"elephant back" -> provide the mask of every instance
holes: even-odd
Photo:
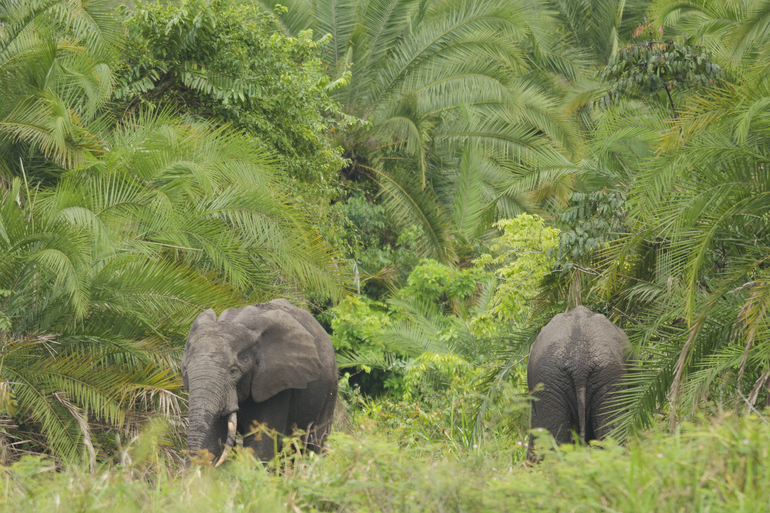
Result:
[[[557,365],[562,372],[572,373],[577,372],[588,373],[609,367],[626,366],[630,345],[624,332],[602,314],[595,313],[581,305],[570,311],[557,315],[543,328],[533,344],[528,363],[528,375],[533,374],[532,378],[536,379],[539,368],[552,368]]]

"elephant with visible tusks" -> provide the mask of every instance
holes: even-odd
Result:
[[[337,368],[333,349],[329,336],[311,314],[282,299],[258,305],[226,310],[218,318],[212,308],[198,315],[192,326],[186,343],[182,364],[182,374],[185,387],[189,392],[188,452],[193,456],[203,449],[215,456],[217,466],[223,463],[234,442],[236,429],[244,435],[243,446],[252,448],[263,462],[274,458],[274,440],[265,434],[252,432],[257,422],[279,433],[277,443],[280,449],[280,435],[290,435],[296,428],[305,431],[306,435],[302,437],[307,449],[319,452],[330,429],[337,397]]]
[[[621,387],[620,381],[627,369],[630,346],[626,334],[603,315],[594,313],[584,307],[580,306],[568,312],[556,315],[540,332],[531,349],[527,369],[527,379],[530,392],[536,399],[531,404],[531,428],[547,428],[558,444],[571,442],[574,431],[584,442],[604,438],[610,430],[615,416],[607,404]],[[530,436],[528,459],[535,461],[533,440]],[[534,391],[540,383],[543,388]]]

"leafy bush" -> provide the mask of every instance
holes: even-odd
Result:
[[[115,95],[128,104],[181,107],[191,114],[230,123],[265,142],[278,153],[283,168],[293,176],[315,184],[314,191],[326,195],[344,161],[339,150],[332,147],[326,134],[344,125],[337,122],[344,117],[326,93],[345,84],[346,76],[333,83],[325,76],[320,56],[321,48],[329,42],[329,37],[314,42],[312,30],[300,32],[297,37],[285,37],[275,16],[265,13],[255,6],[232,4],[226,0],[188,0],[181,3],[142,3],[133,11],[126,10],[125,22],[129,35],[125,68]]]
[[[453,269],[434,260],[424,259],[412,271],[407,280],[408,286],[400,290],[399,295],[404,298],[408,297],[416,301],[435,305],[436,310],[448,313],[452,311],[461,315],[461,309],[455,304],[474,297],[479,287],[479,282],[490,276],[477,269]]]
[[[522,462],[525,448],[514,440],[498,438],[466,448],[449,443],[424,441],[407,447],[388,437],[396,433],[373,418],[359,418],[357,427],[351,434],[333,433],[325,456],[287,454],[279,471],[271,464],[266,468],[241,450],[219,470],[203,465],[182,472],[158,454],[166,435],[153,426],[126,454],[129,458],[91,474],[77,467],[59,473],[49,460],[31,456],[0,471],[4,491],[0,504],[8,513],[32,511],[161,511],[194,513],[198,511],[371,511],[375,512],[450,511],[764,511],[770,499],[770,426],[764,418],[724,416],[684,426],[673,436],[656,433],[631,441],[626,448],[608,441],[602,449],[565,445],[550,452],[542,463],[530,469]]]
[[[571,193],[569,206],[558,214],[556,222],[562,228],[559,239],[558,258],[558,265],[561,269],[569,270],[576,266],[589,265],[596,251],[605,243],[618,239],[629,228],[624,224],[627,213],[627,194],[618,190],[600,190],[592,193]]]
[[[502,321],[522,321],[528,318],[531,311],[530,302],[538,294],[543,279],[553,268],[555,262],[554,251],[558,246],[559,230],[546,225],[541,217],[523,214],[512,219],[501,220],[495,225],[504,232],[491,245],[489,254],[483,255],[475,262],[477,266],[489,268],[500,282],[497,286],[488,311]]]
[[[692,46],[679,43],[671,39],[663,41],[663,26],[656,29],[649,23],[637,28],[633,35],[635,42],[626,46],[612,56],[605,68],[598,73],[601,81],[608,83],[609,90],[599,103],[606,106],[624,96],[645,95],[654,96],[664,90],[667,94],[674,118],[678,116],[670,92],[675,89],[689,89],[711,85],[726,75],[719,65],[712,61],[712,56],[708,50],[698,45]]]
[[[410,273],[419,260],[417,242],[419,235],[419,228],[413,226],[401,229],[382,204],[369,201],[363,194],[355,193],[340,204],[345,223],[344,232],[339,238],[345,241],[349,249],[349,257],[352,262],[351,272],[355,275],[358,291],[374,299],[380,299],[405,282]]]
[[[432,259],[422,259],[409,275],[406,286],[400,289],[386,302],[375,302],[360,296],[348,298],[331,310],[332,340],[338,351],[338,363],[341,368],[359,367],[369,374],[374,368],[385,372],[379,375],[383,388],[390,389],[396,400],[419,400],[427,408],[451,409],[456,397],[475,396],[464,408],[475,420],[483,401],[479,396],[508,379],[516,380],[522,371],[520,352],[527,349],[510,343],[511,334],[529,317],[531,300],[537,295],[542,279],[551,269],[555,260],[553,253],[558,244],[558,230],[546,226],[542,219],[525,214],[512,219],[499,221],[498,226],[503,231],[490,245],[490,253],[481,256],[471,268],[455,269]]]

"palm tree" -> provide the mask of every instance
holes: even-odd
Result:
[[[731,66],[732,83],[719,84],[682,100],[681,117],[659,142],[659,156],[648,159],[634,182],[631,221],[632,234],[622,240],[608,255],[610,260],[601,288],[626,318],[640,356],[640,365],[630,382],[633,386],[618,403],[626,410],[622,430],[648,424],[654,410],[669,404],[672,428],[682,415],[697,408],[715,389],[733,399],[737,408],[753,409],[770,379],[767,324],[768,286],[767,272],[770,186],[767,170],[768,126],[765,113],[770,85],[764,75],[766,41],[760,37],[746,39],[745,34],[762,34],[769,27],[761,21],[768,2],[732,3],[729,8],[705,1],[684,3],[657,2],[656,8],[665,22],[682,22],[680,33],[699,19],[703,41],[714,48],[723,65]]]
[[[740,2],[721,2],[713,0],[693,0],[685,2],[675,2],[671,0],[657,0],[651,4],[650,14],[655,23],[665,28],[667,34],[684,38],[688,41],[697,42],[707,47],[727,67],[736,71],[744,64],[748,64],[752,57],[753,51],[767,39],[761,32],[763,3],[754,1]]]
[[[581,141],[575,127],[541,85],[529,79],[531,41],[552,20],[533,3],[498,0],[427,2],[412,0],[363,0],[355,1],[303,1],[287,3],[288,15],[282,19],[284,29],[293,35],[306,28],[333,36],[324,56],[333,80],[350,71],[349,85],[332,93],[346,113],[365,121],[363,127],[339,139],[351,161],[347,176],[365,175],[380,185],[396,218],[422,228],[424,254],[444,262],[456,261],[463,245],[456,240],[485,233],[495,215],[511,215],[538,207],[532,191],[546,186],[562,192],[571,186],[561,169],[580,151]],[[466,208],[464,191],[477,193],[471,206]],[[265,10],[272,10],[275,4],[262,1]],[[452,225],[454,219],[462,219],[463,228]]]
[[[0,127],[0,173],[7,177],[11,171],[20,176],[20,157],[27,159],[27,174],[34,176],[45,176],[59,168],[82,164],[90,155],[104,151],[99,133],[107,124],[99,122],[103,106],[110,99],[113,78],[112,71],[117,59],[121,28],[112,16],[110,6],[103,2],[82,2],[75,0],[36,0],[29,2],[11,0],[0,5],[0,18],[4,26],[0,33]]]
[[[334,252],[316,237],[310,221],[283,196],[280,178],[270,167],[271,158],[253,140],[237,132],[182,122],[164,114],[129,118],[105,140],[111,150],[101,158],[63,173],[55,187],[31,187],[18,177],[4,190],[0,220],[0,290],[11,291],[2,299],[5,324],[1,328],[5,348],[0,365],[0,377],[5,385],[5,411],[24,421],[40,425],[47,445],[57,456],[70,460],[92,445],[87,417],[129,429],[138,396],[154,397],[147,408],[177,403],[181,384],[175,371],[179,353],[192,321],[203,307],[220,309],[282,296],[301,300],[310,291],[334,297],[340,295],[342,278],[334,259]],[[31,356],[37,356],[36,366],[27,365]]]
[[[109,240],[68,220],[66,214],[42,212],[35,204],[37,191],[28,189],[18,177],[3,191],[0,209],[0,286],[6,293],[3,299],[2,352],[0,358],[1,410],[18,420],[24,432],[64,461],[74,461],[87,448],[92,467],[97,454],[88,421],[99,420],[117,426],[130,426],[131,404],[143,395],[149,408],[163,403],[178,414],[178,378],[172,371],[170,354],[149,335],[146,325],[162,326],[163,315],[144,302],[125,300],[132,295],[117,293],[130,285],[135,292],[134,299],[157,297],[157,302],[173,300],[169,291],[183,283],[201,299],[212,296],[210,284],[161,262],[125,258],[122,266],[108,265],[101,268],[93,249]],[[181,297],[176,302],[187,303],[190,299]],[[124,299],[120,304],[115,300],[115,295]],[[157,279],[163,273],[165,280]]]
[[[104,2],[39,1],[2,3],[0,35],[0,206],[0,409],[17,420],[24,432],[64,462],[86,453],[93,466],[99,447],[93,434],[95,421],[114,429],[132,430],[147,411],[179,415],[181,383],[175,367],[191,322],[203,307],[220,309],[282,296],[302,302],[310,292],[333,298],[342,295],[344,278],[333,249],[322,242],[312,219],[287,196],[285,180],[273,169],[274,158],[256,140],[238,131],[180,119],[168,112],[138,113],[116,122],[106,115],[120,33]]]

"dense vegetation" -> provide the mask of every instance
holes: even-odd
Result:
[[[372,511],[395,512],[450,511],[763,511],[770,497],[768,460],[769,428],[757,419],[726,417],[711,425],[685,425],[675,436],[661,435],[635,440],[625,448],[613,444],[599,451],[564,447],[535,469],[524,470],[517,462],[524,452],[516,446],[490,444],[457,458],[444,452],[437,453],[435,445],[421,445],[399,450],[391,440],[364,430],[349,434],[335,433],[330,451],[322,458],[291,459],[280,473],[265,470],[251,458],[241,454],[222,468],[199,467],[193,472],[177,475],[169,471],[168,461],[156,454],[164,440],[155,429],[132,450],[135,459],[112,470],[101,469],[93,475],[77,467],[58,473],[49,460],[31,457],[14,464],[5,475],[3,506],[7,512],[38,511],[101,511],[108,509],[119,512],[160,511]]]
[[[2,0],[0,15],[0,456],[8,466],[6,503],[40,494],[40,508],[83,499],[98,488],[94,504],[131,498],[125,509],[160,507],[173,496],[143,491],[145,480],[194,501],[193,483],[228,503],[255,504],[245,480],[265,482],[264,507],[334,509],[484,509],[533,508],[546,495],[546,508],[678,509],[688,499],[700,509],[767,503],[767,431],[763,408],[770,403],[770,115],[770,1],[588,0],[292,0],[288,1],[182,0],[121,6],[114,0]],[[185,394],[177,370],[191,320],[204,308],[223,309],[279,297],[311,310],[331,333],[341,370],[340,433],[323,460],[298,459],[276,474],[252,469],[246,455],[219,479],[208,469],[176,477],[184,445]],[[598,452],[557,450],[535,471],[520,464],[528,426],[524,361],[535,335],[553,315],[580,304],[605,314],[626,331],[634,348],[634,372],[614,406],[622,412],[614,437],[628,444]],[[120,492],[79,473],[114,463]],[[605,475],[614,472],[642,491],[635,499]],[[655,503],[643,492],[648,481],[670,502]],[[704,411],[721,415],[692,427],[687,423]],[[703,458],[708,451],[724,455],[718,464]],[[691,470],[669,476],[671,466]]]

